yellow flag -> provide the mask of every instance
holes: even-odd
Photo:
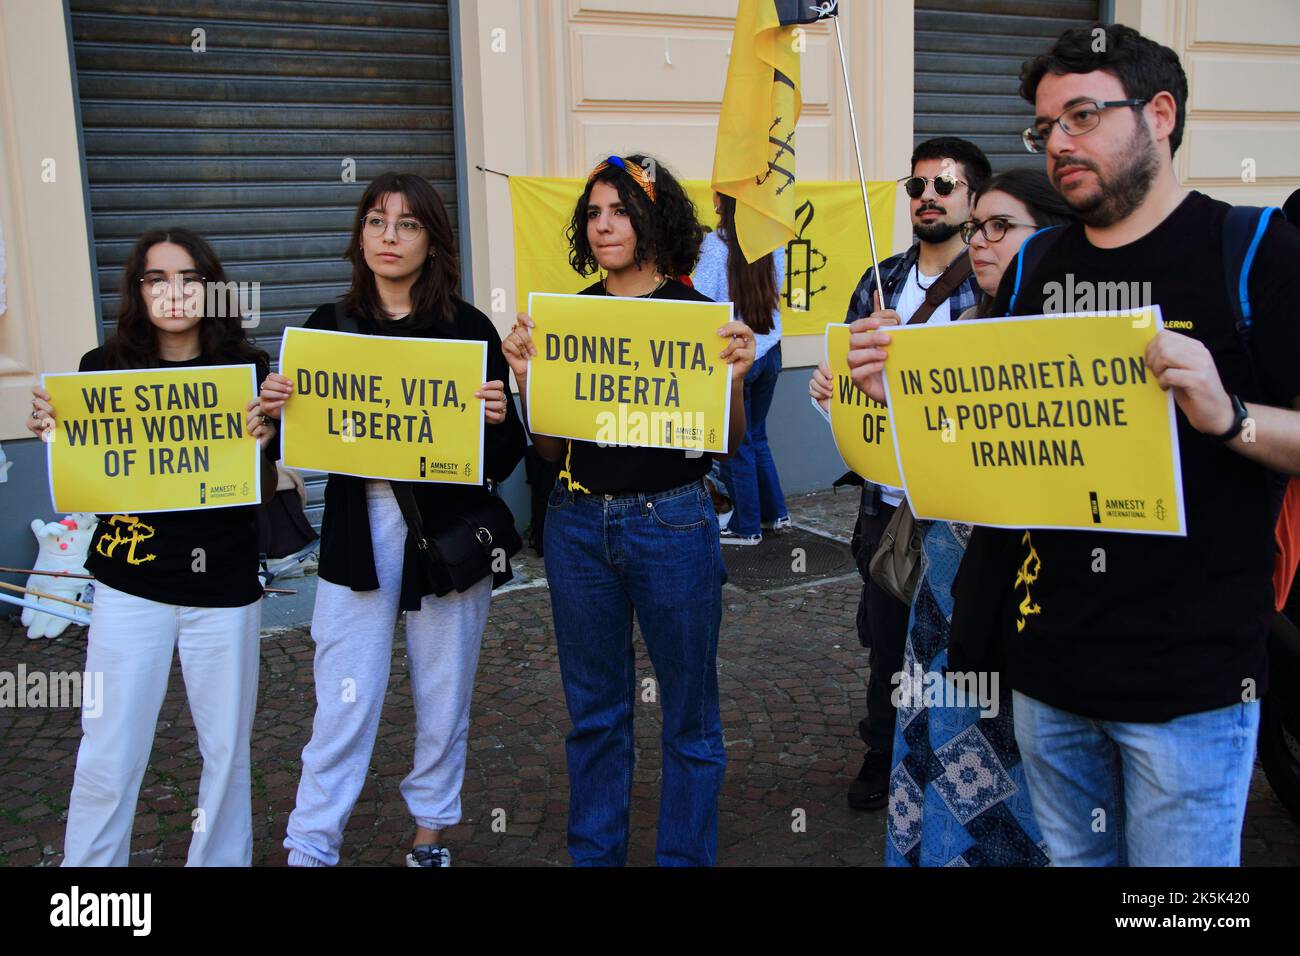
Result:
[[[736,198],[736,234],[743,253],[752,262],[785,244],[795,236],[795,129],[800,113],[800,57],[796,47],[796,26],[782,26],[774,0],[740,0],[720,115],[712,181],[715,191]]]

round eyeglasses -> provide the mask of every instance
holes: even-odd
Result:
[[[414,241],[425,227],[415,219],[403,218],[396,221],[396,235],[403,241]],[[374,214],[363,217],[362,222],[364,231],[367,236],[378,237],[385,235],[390,222],[383,217]]]

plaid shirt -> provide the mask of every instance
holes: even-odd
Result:
[[[919,242],[914,242],[907,251],[890,257],[880,262],[881,280],[886,308],[895,308],[909,274],[919,257]],[[862,514],[877,514],[876,490],[879,486],[864,480],[858,521],[854,529],[851,550],[857,560],[862,577],[867,580],[867,563],[872,555],[861,553],[861,530]],[[875,288],[874,268],[869,266],[851,296],[845,320],[848,324],[872,313]],[[964,311],[977,303],[981,293],[973,271],[948,299],[952,319],[956,320]],[[964,248],[961,255],[968,254]]]
[[[880,262],[881,278],[886,308],[895,308],[910,270],[916,265],[919,254],[919,242],[915,242],[907,251],[890,257]],[[875,287],[874,268],[869,266],[852,294],[844,322],[849,323],[872,313]],[[954,320],[963,312],[978,302],[981,292],[973,271],[949,298],[951,316]],[[961,255],[968,254],[964,249]]]

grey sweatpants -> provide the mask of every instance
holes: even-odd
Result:
[[[387,481],[367,483],[367,502],[379,590],[363,592],[319,580],[312,624],[316,709],[311,740],[303,751],[303,770],[285,841],[290,865],[336,865],[346,824],[366,780],[389,676],[394,630],[398,613],[406,525]],[[441,598],[427,594],[419,612],[407,612],[406,637],[416,715],[415,766],[399,787],[415,824],[432,829],[448,828],[461,820],[460,793],[464,775],[471,692],[491,596],[490,575],[463,593],[452,592]]]

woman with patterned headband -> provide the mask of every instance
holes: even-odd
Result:
[[[659,865],[712,865],[716,858],[718,795],[725,770],[716,664],[724,572],[716,514],[702,480],[712,464],[710,455],[688,456],[676,450],[618,446],[532,435],[541,456],[565,464],[548,503],[544,548],[563,685],[573,726],[566,743],[570,791],[568,843],[574,865],[621,865],[626,862],[634,749],[633,710],[637,689],[631,625],[635,613],[657,678],[663,717],[663,773],[656,855]],[[693,268],[704,235],[693,205],[674,176],[651,156],[611,156],[595,168],[577,202],[569,231],[571,265],[583,276],[603,270],[606,276],[582,291],[587,295],[711,301],[678,279]],[[753,332],[736,320],[717,330],[728,342],[720,356],[730,363],[732,392],[728,447],[736,447],[744,433],[743,380],[755,357]],[[522,397],[527,396],[528,359],[535,352],[529,315],[522,313],[503,346]]]

